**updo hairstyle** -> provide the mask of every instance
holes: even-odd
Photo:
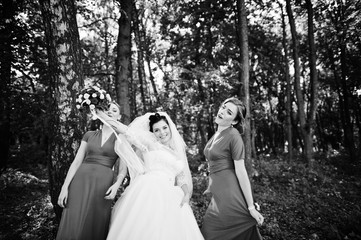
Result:
[[[164,120],[167,124],[168,126],[169,124],[165,116],[162,116],[158,113],[154,113],[156,114],[150,115],[149,119],[149,123],[150,131],[153,132],[153,125],[158,122],[162,120]]]

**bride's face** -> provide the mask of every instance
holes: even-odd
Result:
[[[171,132],[169,127],[167,123],[163,120],[162,120],[154,124],[153,125],[153,132],[158,140],[163,144],[167,144],[170,141],[171,137]]]

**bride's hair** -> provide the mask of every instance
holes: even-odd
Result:
[[[149,123],[150,131],[153,132],[153,125],[158,122],[162,120],[164,120],[167,124],[169,126],[168,120],[167,120],[166,116],[163,116],[158,113],[156,113],[154,114],[149,116]]]

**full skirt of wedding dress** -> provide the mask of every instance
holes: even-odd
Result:
[[[171,240],[202,240],[204,239],[200,231],[192,211],[191,207],[187,204],[180,206],[183,196],[183,192],[181,188],[174,185],[174,176],[163,171],[151,171],[143,175],[139,176],[133,181],[113,207],[111,220],[111,224],[107,239],[110,240]]]

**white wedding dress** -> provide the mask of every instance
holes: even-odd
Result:
[[[182,190],[179,186],[175,186],[175,178],[181,171],[183,167],[183,162],[177,159],[170,149],[164,146],[160,146],[157,150],[152,150],[144,153],[143,158],[145,166],[145,173],[138,176],[132,181],[113,208],[110,229],[108,235],[107,240],[202,240],[204,239],[200,231],[191,208],[188,204],[180,205],[184,194]]]

